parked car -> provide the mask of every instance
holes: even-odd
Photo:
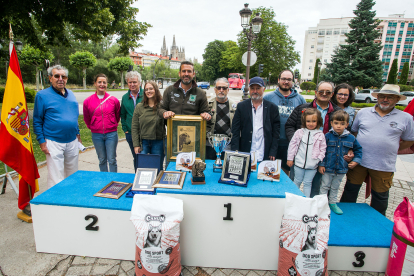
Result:
[[[198,81],[197,86],[203,89],[208,89],[206,90],[210,89],[210,85],[209,82],[199,82]]]
[[[407,98],[405,100],[401,101],[398,102],[397,105],[402,105],[407,106],[414,98],[414,91],[403,91],[405,92],[401,92],[401,94],[406,96]]]
[[[355,95],[355,102],[363,102],[368,103],[377,102],[377,99],[372,96],[373,91],[374,92],[378,92],[381,90],[377,89],[365,89],[358,91]]]

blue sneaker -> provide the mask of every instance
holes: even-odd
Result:
[[[332,204],[329,204],[330,209],[335,213],[339,215],[342,215],[343,213],[343,211],[338,207],[336,203]]]

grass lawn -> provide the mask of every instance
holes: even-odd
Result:
[[[81,135],[82,143],[85,147],[87,147],[93,145],[92,139],[91,136],[91,131],[87,128],[85,123],[83,119],[83,115],[80,115],[78,121]],[[33,149],[35,158],[37,163],[47,160],[45,155],[41,150],[37,140],[36,139],[36,135],[34,135],[33,130],[32,120],[31,118],[29,123],[32,135]],[[119,139],[124,138],[125,138],[125,134],[122,130],[122,126],[119,122],[118,129],[118,133]],[[4,163],[0,161],[0,175],[5,173]],[[8,168],[9,173],[13,169]]]
[[[315,91],[313,90],[308,91],[310,92],[303,91],[299,94],[303,95],[315,95]]]

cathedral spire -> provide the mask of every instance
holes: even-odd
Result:
[[[163,42],[163,49],[166,49],[166,42],[165,37],[164,35]]]
[[[176,46],[175,35],[173,35],[173,45],[171,46],[175,47]]]

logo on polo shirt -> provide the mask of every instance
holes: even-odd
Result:
[[[194,102],[196,99],[196,95],[190,95],[189,101]]]
[[[173,95],[176,97],[180,97],[180,95],[176,93]]]
[[[396,128],[398,125],[398,123],[394,121],[392,121],[391,123],[390,121],[390,125],[392,128]]]

